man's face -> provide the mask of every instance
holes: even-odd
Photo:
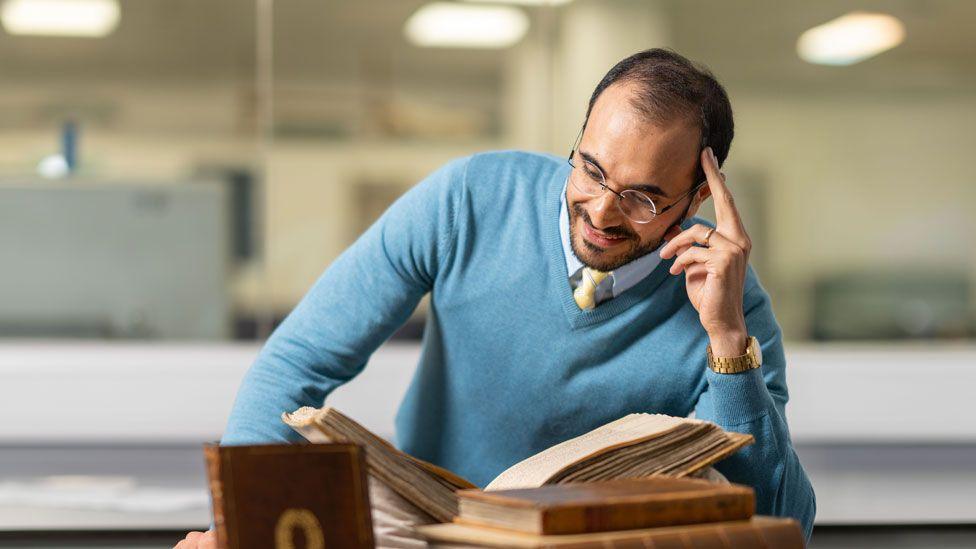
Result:
[[[596,163],[606,177],[607,185],[618,192],[633,188],[647,194],[655,203],[659,211],[691,189],[700,153],[700,128],[682,117],[662,126],[650,123],[629,104],[634,90],[632,83],[610,85],[599,97],[592,110],[580,143],[576,159],[582,156]],[[708,196],[708,186],[682,199],[672,208],[645,224],[636,223],[624,216],[617,205],[618,196],[608,191],[596,196],[587,196],[570,184],[567,188],[571,244],[574,252],[585,265],[601,271],[610,271],[657,249],[665,239],[673,238],[681,229],[671,226],[680,220],[690,202],[689,216],[694,214],[703,199]]]

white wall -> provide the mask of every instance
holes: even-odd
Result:
[[[970,280],[976,285],[976,183],[969,161],[976,139],[964,120],[976,120],[976,98],[959,96],[925,97],[818,96],[778,97],[771,93],[730,91],[738,125],[729,164],[763,173],[771,207],[767,242],[760,243],[768,259],[770,284],[775,296],[776,310],[789,335],[804,333],[809,305],[805,291],[816,275],[852,268],[886,271],[915,267],[936,271],[953,268],[970,272]]]

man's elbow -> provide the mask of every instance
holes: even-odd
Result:
[[[806,538],[809,543],[813,528],[816,512],[816,497],[812,484],[800,465],[797,461],[793,470],[792,481],[782,483],[779,501],[775,511],[777,515],[796,519],[800,524]]]
[[[816,513],[816,497],[811,485],[807,496],[801,503],[798,515],[798,520],[800,521],[807,543],[809,543],[813,530]]]

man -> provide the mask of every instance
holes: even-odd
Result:
[[[445,467],[481,485],[523,458],[634,411],[698,417],[755,437],[755,443],[716,465],[729,480],[755,487],[758,513],[796,517],[809,537],[815,511],[814,491],[792,448],[784,411],[788,396],[781,334],[766,294],[747,262],[751,244],[720,170],[733,138],[732,110],[725,91],[712,75],[671,51],[656,49],[635,54],[614,66],[593,92],[580,136],[568,159],[520,152],[485,153],[450,162],[404,195],[353,245],[335,261],[269,340],[242,385],[223,442],[227,445],[296,439],[278,417],[303,405],[320,406],[330,391],[357,375],[373,351],[401,325],[426,293],[432,293],[419,368],[397,416],[397,439],[402,450]],[[693,216],[706,198],[714,197],[717,222],[713,228]]]

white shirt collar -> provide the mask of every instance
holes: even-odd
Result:
[[[635,285],[653,271],[660,262],[659,248],[654,251],[638,258],[610,272],[613,281],[612,292],[614,298]],[[568,207],[566,197],[567,178],[561,193],[561,201],[559,226],[568,275],[571,278],[584,265],[574,254],[570,241]]]

